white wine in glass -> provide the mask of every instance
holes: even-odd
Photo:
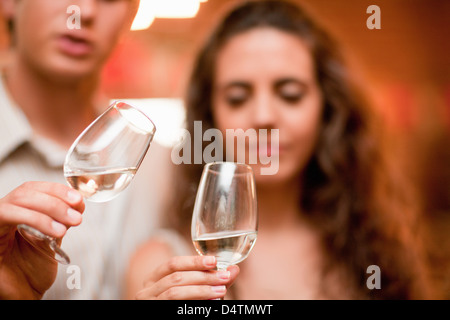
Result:
[[[78,190],[87,200],[95,202],[104,202],[114,198],[116,196],[127,187],[133,178],[137,170],[136,166],[131,168],[123,168],[104,170],[92,171],[86,170],[78,172],[74,171],[69,171],[65,176],[67,181],[72,188]]]
[[[217,259],[217,269],[224,270],[230,265],[236,264],[244,260],[248,255],[253,247],[257,237],[257,231],[224,231],[220,232],[203,234],[193,240],[194,246],[197,252],[202,255],[214,255]]]
[[[256,194],[253,171],[250,166],[244,164],[229,162],[216,162],[205,165],[198,189],[192,217],[191,234],[193,243],[196,250],[200,255],[214,255],[217,260],[217,269],[224,270],[229,266],[241,262],[248,256],[256,241],[258,220]]]
[[[118,101],[112,104],[108,109],[88,126],[76,139],[67,153],[64,165],[64,175],[69,185],[80,192],[86,200],[97,202],[109,201],[118,195],[129,185],[143,160],[147,152],[156,130],[152,121],[140,110],[126,103]],[[22,224],[18,226],[20,233],[32,244],[38,249],[61,263],[66,264],[70,263],[69,257],[58,245],[56,239],[43,234],[34,228]],[[43,249],[42,241],[51,249]]]

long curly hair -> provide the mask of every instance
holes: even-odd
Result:
[[[387,299],[415,299],[428,298],[430,290],[418,235],[416,208],[407,183],[403,183],[398,171],[393,170],[382,151],[381,140],[375,130],[379,124],[364,98],[352,83],[338,46],[332,38],[298,6],[289,1],[249,1],[231,11],[214,31],[197,56],[192,72],[185,101],[187,109],[187,129],[193,137],[195,121],[202,121],[203,132],[215,126],[212,111],[212,98],[216,57],[226,42],[234,36],[248,30],[260,27],[271,27],[298,36],[308,47],[314,60],[316,75],[324,101],[320,135],[314,153],[298,181],[301,185],[298,203],[300,210],[310,221],[320,235],[327,261],[323,271],[325,280],[327,271],[338,270],[354,290],[354,298]],[[190,222],[196,191],[204,164],[185,164],[179,166],[176,177],[174,206],[169,217],[170,226],[176,228],[189,239]],[[381,290],[367,288],[366,281],[369,275],[366,268],[371,265],[378,265],[381,271]],[[323,289],[328,288],[324,279]]]

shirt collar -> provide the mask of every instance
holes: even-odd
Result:
[[[3,75],[0,78],[0,150],[0,162],[4,160],[10,154],[20,146],[30,140],[32,136],[32,129],[27,119],[23,113],[15,104],[9,95],[5,85]]]
[[[66,156],[67,150],[56,144],[52,141],[41,136],[34,135],[30,141],[31,145],[40,155],[44,159],[48,166],[54,168],[58,168],[63,166]]]
[[[22,111],[16,104],[10,96],[5,84],[4,77],[0,74],[0,163],[6,159],[10,154],[24,144],[29,143],[37,151],[50,167],[59,167],[63,165],[66,151],[62,148],[49,140],[34,134],[31,126],[25,115]]]

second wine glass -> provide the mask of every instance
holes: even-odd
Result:
[[[195,248],[200,255],[214,255],[217,260],[217,269],[226,270],[228,266],[242,262],[248,255],[256,242],[258,220],[256,194],[253,171],[249,165],[230,162],[216,162],[205,165],[198,189],[192,217],[191,234]]]

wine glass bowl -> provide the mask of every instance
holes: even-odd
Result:
[[[68,184],[74,189],[78,190],[86,200],[97,202],[104,202],[113,199],[129,185],[143,160],[147,152],[156,130],[155,125],[142,111],[124,102],[116,101],[102,114],[96,119],[79,135],[70,148],[66,156],[64,164],[64,175]],[[38,250],[57,261],[64,264],[70,264],[69,256],[60,247],[57,240],[42,233],[34,228],[20,223],[17,228],[21,235]]]
[[[224,270],[229,266],[241,262],[247,257],[254,245],[257,237],[257,229],[258,221],[255,184],[252,170],[248,165],[230,162],[216,162],[205,165],[198,189],[193,212],[191,230],[192,241],[197,252],[201,255],[214,255],[217,260],[217,269]]]
[[[116,102],[89,126],[83,132],[75,141],[67,154],[64,165],[64,174],[69,185],[80,192],[87,200],[95,202],[109,201],[126,188],[133,178],[145,155],[156,130],[152,121],[139,110],[123,102]]]

